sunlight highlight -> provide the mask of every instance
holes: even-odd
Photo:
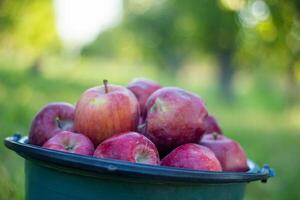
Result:
[[[122,0],[91,0],[87,1],[83,0],[55,0],[54,3],[57,31],[64,44],[68,48],[79,48],[84,45],[94,40],[100,32],[115,25],[119,23],[122,17],[122,13],[123,9]]]

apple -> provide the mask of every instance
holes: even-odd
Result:
[[[38,112],[32,122],[31,128],[29,134],[29,143],[32,144],[41,146],[49,139],[59,132],[64,130],[73,131],[74,127],[73,128],[74,114],[74,107],[72,104],[61,102],[57,102],[55,103],[51,103],[42,108],[42,110]]]
[[[92,155],[94,151],[94,147],[93,144],[90,140],[90,139],[83,135],[78,133],[74,133],[69,131],[63,131],[58,133],[51,138],[45,143],[44,143],[42,147],[46,148],[60,151],[67,152],[84,155]]]
[[[187,143],[197,143],[205,132],[205,119],[208,115],[207,110],[203,101],[200,97],[196,95],[179,88],[171,87],[165,87],[154,92],[149,98],[146,104],[144,119],[145,123],[143,127],[144,132],[143,133],[153,141],[156,145],[161,154],[167,153],[178,146]]]
[[[192,143],[188,143],[180,146],[175,149],[165,157],[162,159],[161,164],[163,166],[175,167],[182,168],[186,168],[198,170],[211,171],[222,171],[222,168],[220,163],[213,152],[209,149],[206,147],[196,144]]]
[[[208,116],[205,121],[206,127],[205,135],[206,134],[210,134],[215,132],[222,135],[223,133],[223,132],[216,119],[213,115],[208,115]]]
[[[207,147],[213,151],[220,162],[224,171],[237,172],[243,172],[248,170],[249,169],[247,165],[247,158],[245,153],[243,149],[238,142],[235,141],[229,138],[222,135],[218,135],[217,133],[212,133],[214,134],[208,134],[204,135],[200,143],[202,145]]]
[[[159,165],[160,161],[158,152],[155,146],[149,139],[142,135],[136,132],[128,132],[115,135],[99,144],[94,153],[94,157],[104,158],[108,158],[112,159],[123,160],[135,163],[141,163],[146,164]]]
[[[152,93],[161,88],[161,86],[157,83],[153,81],[145,79],[141,79],[135,79],[131,82],[128,84],[127,88],[132,91],[135,95],[139,102],[140,107],[140,111],[143,112],[146,102],[148,98]]]
[[[126,88],[121,86],[108,84],[106,80],[104,80],[104,85],[102,86],[94,87],[87,90],[82,94],[77,104],[76,104],[74,121],[75,131],[81,133],[85,135],[91,139],[95,146],[115,134],[123,132],[132,131],[136,131],[138,123],[140,114],[138,101],[132,92]]]

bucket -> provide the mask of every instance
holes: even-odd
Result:
[[[25,180],[26,200],[101,200],[118,200],[122,199],[135,200],[205,200],[210,199],[219,200],[238,200],[243,199],[247,183],[254,181],[258,181],[267,182],[268,178],[274,176],[274,171],[267,165],[260,168],[253,162],[249,160],[248,163],[250,170],[246,172],[211,172],[140,164],[117,160],[96,158],[91,156],[86,156],[52,150],[29,144],[27,137],[22,137],[18,133],[4,140],[6,147],[14,151],[25,159]]]

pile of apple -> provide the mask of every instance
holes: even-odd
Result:
[[[75,106],[61,102],[48,104],[34,117],[29,134],[29,143],[50,149],[84,155],[92,156],[103,159],[114,159],[137,163],[210,171],[225,171],[242,172],[248,170],[247,158],[243,149],[236,141],[224,136],[222,131],[215,118],[209,114],[203,100],[198,96],[192,93],[176,87],[162,87],[153,81],[141,79],[136,79],[126,87],[109,84],[104,80],[103,85],[88,89],[83,93]]]

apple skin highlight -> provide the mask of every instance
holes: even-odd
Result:
[[[85,136],[81,134],[75,133],[68,131],[62,131],[51,138],[42,146],[45,148],[67,152],[83,155],[92,155],[94,151],[94,146],[90,139]]]
[[[164,158],[162,159],[161,164],[163,166],[175,167],[180,168],[185,168],[197,170],[212,171],[222,171],[222,169],[221,165],[215,155],[211,150],[206,147],[197,144],[191,143],[187,144],[185,144],[180,146],[175,149]]]
[[[205,118],[207,117],[208,113],[203,100],[199,96],[178,88],[172,87],[165,87],[154,92],[149,98],[147,102],[145,111],[143,118],[145,122],[144,134],[152,140],[156,145],[160,152],[164,154],[181,145],[187,143],[197,143],[205,132]]]
[[[82,94],[76,106],[75,111],[75,131],[83,134],[90,138],[95,145],[97,145],[106,139],[112,136],[112,135],[128,131],[136,131],[138,125],[140,113],[138,101],[132,92],[126,88],[121,86],[113,85],[109,84],[105,86],[94,87],[89,89]]]
[[[108,139],[102,142],[96,149],[94,153],[95,157],[103,158],[107,158],[127,161],[129,162],[146,164],[159,165],[160,161],[158,152],[155,146],[149,139],[142,135],[136,132],[128,132],[115,135]]]
[[[62,131],[74,131],[73,123],[74,125],[74,111],[75,109],[73,105],[68,103],[62,102],[56,102],[54,103],[50,103],[41,109],[33,119],[29,133],[29,143],[32,144],[41,146],[49,139],[58,133]]]
[[[150,95],[157,90],[161,88],[161,86],[157,83],[153,81],[145,79],[134,79],[133,81],[128,84],[127,88],[132,91],[135,95],[139,102],[140,108],[141,113],[143,113],[147,101]]]
[[[233,140],[229,138],[222,135],[218,135],[217,133],[212,133],[214,134],[205,134],[202,139],[200,143],[202,145],[207,147],[213,151],[220,162],[224,171],[233,172],[244,172],[248,170],[249,169],[247,163],[247,157],[243,149],[240,144]]]

